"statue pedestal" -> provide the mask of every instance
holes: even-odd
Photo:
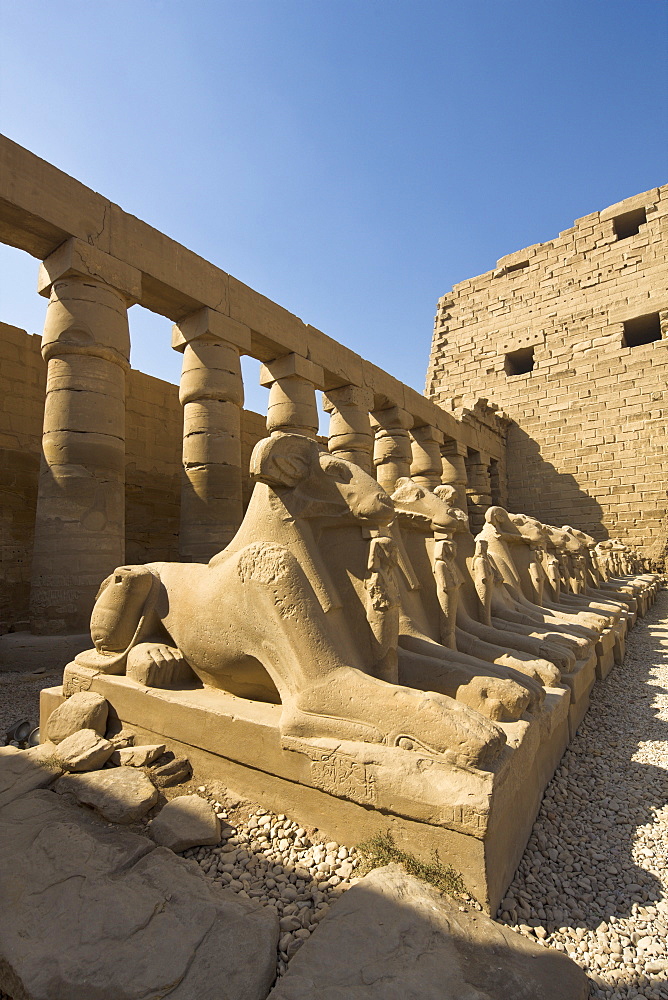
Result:
[[[573,739],[579,726],[588,710],[591,691],[597,679],[598,657],[596,652],[594,648],[587,659],[577,660],[573,671],[567,674],[562,674],[562,682],[570,691],[570,703],[568,711],[569,741]]]
[[[178,755],[188,756],[199,781],[218,779],[237,793],[320,831],[341,843],[351,846],[379,832],[392,832],[396,845],[428,861],[437,849],[440,859],[461,873],[470,892],[493,915],[520,861],[545,789],[569,740],[569,692],[563,688],[548,689],[544,707],[538,715],[504,726],[509,743],[491,771],[463,768],[421,751],[338,740],[282,737],[279,730],[281,706],[238,698],[221,690],[194,686],[178,690],[148,688],[124,676],[107,675],[74,663],[65,668],[63,687],[43,690],[41,725],[61,700],[79,690],[97,691],[109,701],[111,730],[125,726],[135,731],[140,741],[165,744]]]

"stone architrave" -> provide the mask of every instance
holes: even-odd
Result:
[[[239,353],[250,349],[250,329],[210,308],[203,308],[180,321],[173,329],[172,347],[184,354],[179,396],[184,412],[183,449],[183,477],[179,547],[182,560],[205,562],[229,542],[240,525],[243,514],[242,503],[241,415],[244,397]]]
[[[69,239],[44,262],[40,270],[38,291],[50,297],[42,340],[42,354],[48,366],[43,431],[43,456],[39,480],[33,555],[30,616],[32,630],[37,633],[80,632],[86,628],[99,583],[124,558],[125,536],[125,380],[129,367],[130,338],[126,309],[140,298],[141,275],[138,270],[77,239]]]
[[[267,414],[267,429],[270,434],[277,431],[299,434],[315,439],[317,435],[319,422],[314,389],[324,389],[324,373],[322,368],[297,354],[293,353],[281,357],[262,366],[260,374],[260,384],[270,389]]]
[[[324,410],[330,414],[330,424],[328,438],[328,448],[331,453],[360,466],[366,472],[372,475],[373,465],[372,458],[374,438],[370,420],[370,412],[373,406],[373,394],[370,389],[350,384],[324,392]]]
[[[444,434],[438,428],[428,425],[413,427],[411,434],[412,461],[410,469],[410,475],[414,482],[427,489],[433,491],[443,482],[443,463],[441,453],[441,447],[444,442]]]

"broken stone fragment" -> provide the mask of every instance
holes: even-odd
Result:
[[[117,750],[134,746],[135,734],[130,730],[124,728],[115,734],[108,734],[107,737],[113,746],[114,750]]]
[[[147,831],[156,843],[177,852],[196,846],[219,844],[221,832],[221,824],[209,802],[197,795],[184,795],[169,801],[151,822]]]
[[[394,997],[410,1000],[514,1000],[522,996],[536,1000],[585,1000],[589,995],[589,984],[583,971],[564,954],[536,945],[478,911],[466,909],[428,885],[408,875],[397,864],[374,870],[349,889],[320,922],[317,930],[300,948],[267,1000],[325,1000],[330,997],[354,997],[358,1000]]]
[[[144,746],[133,746],[117,749],[112,753],[110,758],[111,762],[117,765],[137,767],[143,767],[148,766],[152,763],[165,752],[165,745],[146,745]]]
[[[157,787],[168,787],[188,781],[192,774],[192,769],[190,763],[187,758],[175,757],[166,763],[151,768],[151,779]]]
[[[102,767],[110,757],[113,751],[111,742],[102,737],[92,729],[82,729],[65,738],[57,745],[56,753],[65,770],[72,772],[81,772],[92,771]]]
[[[131,823],[143,817],[158,801],[158,791],[144,773],[133,768],[120,767],[81,774],[66,774],[56,782],[55,790],[60,793],[70,793],[81,803],[92,807],[110,822],[123,823]]]
[[[45,735],[47,739],[57,744],[69,736],[82,729],[92,729],[101,736],[105,735],[108,711],[108,705],[106,699],[99,694],[92,692],[76,692],[52,712],[47,722]]]

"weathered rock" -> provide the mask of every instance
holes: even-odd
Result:
[[[97,693],[80,691],[70,697],[52,712],[47,722],[45,735],[47,739],[57,744],[80,729],[92,729],[100,735],[104,736],[107,722],[108,706],[106,699]]]
[[[0,807],[20,796],[34,789],[46,787],[63,773],[63,766],[57,758],[55,745],[50,742],[24,750],[9,746],[0,748]]]
[[[151,771],[151,778],[158,787],[168,787],[185,782],[192,776],[192,769],[190,763],[187,758],[176,757],[165,763],[152,768]]]
[[[183,795],[168,802],[150,824],[149,833],[155,842],[174,851],[182,851],[194,846],[219,844],[221,831],[220,821],[209,803],[198,795]]]
[[[130,823],[142,818],[158,801],[158,792],[150,780],[142,772],[132,768],[115,768],[81,774],[68,774],[59,779],[54,787],[58,793],[72,793],[80,803],[94,807],[107,821],[118,823]]]
[[[160,745],[130,746],[114,750],[110,758],[112,763],[125,766],[142,767],[148,766],[152,763],[165,752],[165,744]]]
[[[346,892],[291,961],[287,972],[269,996],[269,1000],[324,1000],[354,996],[356,1000],[517,1000],[525,997],[534,1000],[584,1000],[590,994],[586,975],[566,956],[531,943],[476,910],[462,910],[456,903],[404,872],[396,864],[375,870]]]
[[[74,772],[92,771],[102,767],[110,757],[113,751],[113,747],[111,743],[92,729],[82,729],[65,738],[57,746],[57,756],[67,771]]]
[[[134,746],[135,734],[129,729],[122,728],[118,733],[109,735],[108,738],[113,745],[115,751],[116,750]]]
[[[215,885],[200,872],[196,864],[155,846],[147,838],[109,827],[49,791],[35,791],[0,810],[0,842],[3,854],[0,869],[0,897],[12,904],[0,907],[0,991],[29,1000],[146,1000],[151,996],[176,1000],[264,1000],[274,976],[278,922],[274,913]]]

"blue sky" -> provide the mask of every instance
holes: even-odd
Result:
[[[40,0],[0,0],[0,131],[17,141],[422,391],[436,300],[456,282],[488,270],[506,253],[555,236],[576,218],[666,181],[668,4],[663,0],[430,0],[180,0]],[[0,246],[0,319],[40,333],[45,303],[35,293],[36,261]],[[132,308],[133,366],[177,382],[180,359],[169,347],[169,321]],[[264,400],[249,366],[246,403],[260,409]]]

